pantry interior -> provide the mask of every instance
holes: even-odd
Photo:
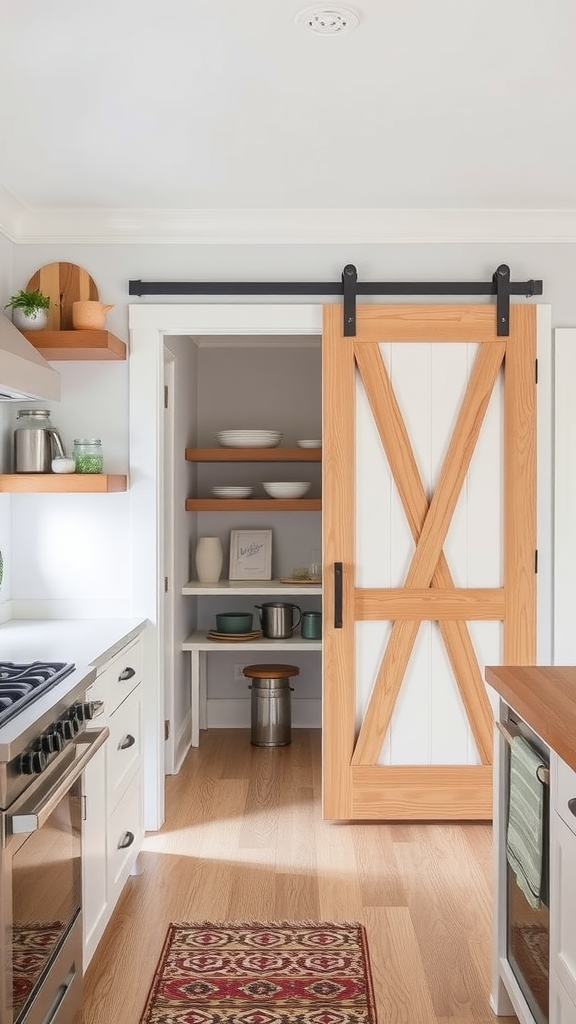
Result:
[[[165,396],[164,425],[164,555],[166,567],[165,635],[171,639],[164,646],[166,746],[165,772],[177,772],[190,744],[201,743],[201,728],[248,728],[250,724],[250,683],[242,673],[243,666],[264,661],[287,662],[299,668],[291,698],[293,727],[321,728],[321,642],[302,639],[298,625],[291,639],[281,641],[257,640],[231,644],[206,641],[205,633],[215,627],[215,615],[220,612],[248,612],[254,614],[254,630],[260,625],[257,605],[267,600],[291,601],[303,611],[321,611],[321,587],[278,583],[308,565],[311,550],[321,548],[321,452],[312,460],[305,449],[298,449],[298,440],[322,437],[321,382],[321,340],[318,334],[306,337],[294,335],[164,336],[163,361]],[[231,530],[272,530],[272,579],[232,585],[228,580]],[[230,447],[230,461],[210,461],[206,449],[218,448],[217,433],[225,429],[268,429],[282,432],[280,444],[252,462]],[[197,540],[205,536],[218,536],[223,548],[223,562],[219,585],[199,585],[194,560]],[[294,501],[290,510],[282,510],[277,500],[266,495],[262,481],[306,481],[311,484],[305,501]],[[225,499],[212,498],[213,486],[250,484],[253,495],[229,508]],[[189,499],[204,499],[209,508],[196,511]],[[279,459],[288,449],[301,451],[302,458]],[[197,673],[201,675],[197,706],[192,697]],[[258,511],[249,506],[258,499]]]

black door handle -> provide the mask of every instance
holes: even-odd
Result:
[[[135,839],[134,833],[130,831],[126,831],[120,839],[118,843],[118,849],[123,849],[127,848],[131,846]]]
[[[343,611],[342,607],[343,597],[343,562],[334,562],[334,628],[342,628],[343,622]]]
[[[128,748],[135,744],[136,741],[134,736],[130,734],[126,734],[122,739],[118,745],[118,749],[123,750]]]
[[[118,677],[118,681],[123,681],[127,680],[131,678],[136,674],[136,670],[132,667],[129,666],[122,671]]]

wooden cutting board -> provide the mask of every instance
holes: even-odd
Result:
[[[99,300],[98,290],[94,281],[85,269],[72,263],[56,262],[41,267],[28,282],[26,290],[31,291],[40,290],[51,299],[48,317],[47,330],[72,330],[72,302],[83,300]]]

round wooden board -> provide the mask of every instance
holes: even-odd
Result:
[[[85,269],[72,263],[58,262],[42,266],[29,281],[26,287],[28,291],[40,290],[51,299],[48,317],[47,330],[72,330],[72,302],[83,300],[99,300],[99,294],[95,282]]]

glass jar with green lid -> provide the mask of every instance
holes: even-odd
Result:
[[[103,473],[103,468],[102,443],[100,439],[94,438],[89,439],[75,439],[73,454],[77,473]]]

